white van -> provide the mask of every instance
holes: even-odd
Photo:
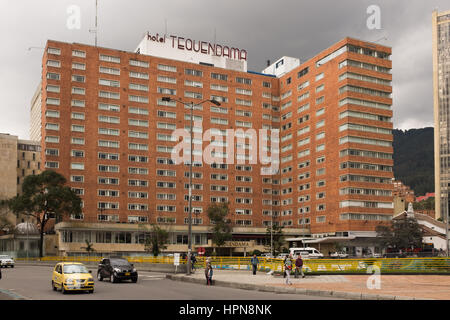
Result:
[[[295,259],[299,254],[302,258],[303,259],[316,259],[323,258],[323,254],[319,252],[316,248],[308,247],[304,247],[306,248],[290,248],[290,252]]]

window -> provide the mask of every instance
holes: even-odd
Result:
[[[46,104],[51,105],[60,105],[60,99],[54,98],[47,98],[46,100]]]
[[[199,77],[203,76],[203,72],[199,70],[191,69],[185,69],[185,74],[188,75],[197,76],[201,76]]]
[[[120,106],[118,105],[111,104],[99,103],[98,108],[100,110],[110,111],[115,112],[119,112],[120,110]]]
[[[149,77],[148,73],[146,73],[130,71],[129,73],[129,77],[133,78],[144,79],[148,80],[149,78]]]
[[[83,58],[87,57],[86,56],[86,52],[79,50],[72,50],[72,56]]]
[[[297,78],[298,78],[302,77],[308,73],[309,69],[308,67],[307,67],[303,69],[297,73]]]
[[[61,49],[57,48],[48,47],[47,49],[47,53],[56,55],[60,55],[61,53]]]
[[[236,82],[238,83],[250,85],[252,84],[252,80],[247,78],[237,77],[236,78]]]
[[[83,70],[85,70],[86,66],[84,63],[80,63],[74,62],[72,64],[72,69]]]
[[[74,157],[84,157],[84,151],[82,150],[71,150],[71,156]]]
[[[131,60],[129,62],[130,66],[135,66],[140,67],[147,68],[149,67],[149,63],[147,62],[138,60],[130,59]]]
[[[84,170],[84,163],[71,163],[71,169],[74,170]]]
[[[99,92],[98,96],[102,98],[115,99],[120,99],[120,93],[116,92],[103,91],[99,91]]]
[[[49,130],[53,130],[58,131],[59,129],[59,124],[53,123],[46,123],[45,128],[45,129]]]
[[[72,81],[77,82],[79,82],[84,83],[85,81],[85,76],[81,75],[72,75]]]
[[[120,63],[120,57],[106,55],[104,54],[100,54],[99,60],[103,61],[116,63]]]
[[[176,72],[177,70],[178,69],[174,66],[165,65],[161,64],[158,64],[157,67],[158,71],[159,70],[171,72]]]
[[[113,87],[118,87],[120,86],[120,82],[115,80],[105,79],[99,79],[99,85],[103,85]]]
[[[47,66],[56,67],[58,67],[59,68],[61,64],[60,61],[54,60],[47,60]]]
[[[99,68],[99,72],[102,73],[114,75],[120,75],[120,69],[105,67],[100,66]]]
[[[83,125],[71,125],[71,131],[76,132],[84,132],[85,130],[85,126]]]
[[[48,91],[46,92],[50,92],[59,93],[60,91],[60,86],[56,85],[47,85],[46,90]]]
[[[82,120],[86,119],[85,118],[85,114],[83,113],[72,112],[71,115],[71,119]]]
[[[148,121],[146,120],[132,119],[128,119],[128,124],[133,126],[137,126],[148,127]]]
[[[105,128],[99,128],[98,130],[99,134],[109,135],[118,136],[119,136],[119,129]]]
[[[45,142],[54,143],[59,143],[59,136],[46,136],[45,138]]]
[[[224,74],[215,73],[211,73],[211,78],[213,79],[226,81],[228,80],[228,76]]]
[[[47,79],[52,80],[60,80],[60,74],[56,73],[47,72]]]
[[[98,121],[101,122],[116,124],[119,124],[120,122],[120,118],[118,117],[102,115],[99,115],[98,117]]]
[[[73,87],[72,88],[72,94],[86,95],[85,94],[85,88]]]

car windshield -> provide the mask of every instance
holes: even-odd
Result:
[[[128,266],[129,264],[129,262],[125,259],[111,259],[110,262],[111,265],[120,266]]]
[[[7,259],[11,259],[11,257],[7,255],[0,255],[0,258]]]
[[[63,273],[67,274],[84,273],[89,273],[87,269],[84,265],[77,265],[73,264],[75,265],[64,265],[63,269]]]

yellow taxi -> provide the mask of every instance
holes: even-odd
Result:
[[[53,270],[52,279],[51,284],[54,291],[60,289],[63,294],[67,293],[69,291],[87,291],[90,293],[94,293],[94,280],[91,274],[92,272],[87,269],[85,265],[81,263],[71,262],[62,262],[56,264]]]

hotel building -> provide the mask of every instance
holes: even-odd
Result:
[[[44,166],[65,175],[71,186],[83,200],[83,215],[69,217],[56,225],[60,252],[68,254],[81,253],[87,239],[98,253],[138,254],[144,250],[144,241],[150,222],[163,226],[171,234],[167,252],[187,252],[189,165],[174,164],[171,153],[178,142],[171,134],[177,128],[190,130],[190,108],[184,104],[161,99],[167,97],[197,104],[208,98],[220,101],[220,107],[207,101],[193,109],[194,155],[199,157],[211,141],[202,141],[201,133],[211,128],[215,136],[225,137],[228,129],[245,131],[242,137],[251,137],[249,129],[279,131],[279,170],[273,175],[262,174],[262,169],[268,165],[255,160],[255,149],[263,148],[275,159],[275,151],[261,145],[267,138],[259,139],[257,148],[254,139],[213,142],[217,146],[234,146],[246,153],[232,155],[233,163],[218,163],[230,157],[230,150],[212,153],[217,163],[193,162],[193,248],[211,248],[210,225],[206,212],[209,203],[229,201],[234,240],[224,246],[236,255],[255,249],[267,251],[266,229],[272,223],[283,224],[285,234],[291,242],[305,235],[310,236],[310,243],[325,244],[343,241],[354,254],[374,236],[376,226],[389,222],[393,215],[392,180],[392,101],[390,48],[346,37],[307,61],[289,57],[281,58],[261,72],[247,71],[247,51],[173,36],[154,36],[147,34],[134,52],[48,40],[43,58],[39,112],[40,121],[33,121],[32,133],[41,130]]]
[[[450,83],[450,11],[442,12],[433,11],[432,16],[432,21],[433,69],[434,132],[435,188],[435,206],[436,218],[443,218],[445,222],[448,216],[449,204],[450,178],[449,164],[450,154],[450,93],[449,89]]]

